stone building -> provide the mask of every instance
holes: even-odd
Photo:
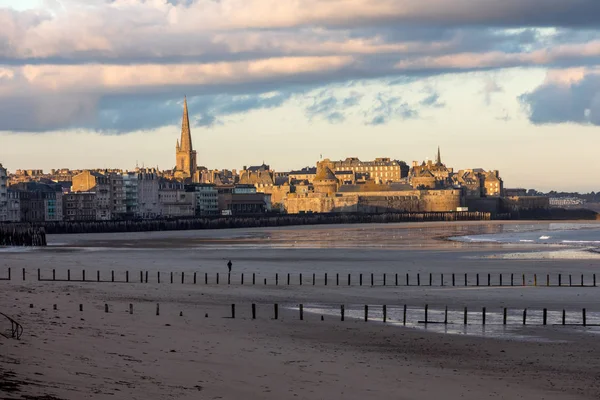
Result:
[[[111,181],[110,177],[95,171],[86,170],[72,177],[72,192],[77,193],[86,192],[95,194],[94,198],[95,202],[96,215],[95,219],[100,221],[105,220],[112,220],[113,216],[112,212],[113,206],[111,199]],[[122,186],[122,204],[124,207],[124,189]]]
[[[20,199],[19,192],[8,188],[7,193],[7,211],[6,218],[5,222],[18,222],[21,220]]]
[[[184,98],[184,105],[182,121],[181,135],[181,139],[177,141],[176,148],[176,165],[174,175],[175,178],[182,181],[193,182],[191,181],[199,182],[199,178],[197,172],[197,155],[195,150],[193,150],[191,133],[189,121],[187,102],[186,98]]]
[[[19,215],[19,220],[23,222],[63,221],[63,195],[60,185],[52,184],[45,184],[31,181],[33,182],[22,182],[11,186],[10,190],[14,193],[13,197],[18,200]]]
[[[442,161],[440,149],[439,146],[435,162],[429,160],[420,164],[416,161],[413,162],[413,165],[410,171],[409,178],[413,188],[418,189],[439,189],[452,187],[452,181],[453,169],[447,167]]]
[[[326,164],[334,173],[337,171],[351,171],[358,175],[365,175],[367,179],[382,183],[399,182],[404,178],[408,176],[409,168],[407,164],[401,161],[395,160],[388,158],[377,158],[373,161],[368,161],[364,162],[355,157],[351,157],[341,161],[332,161],[328,159],[323,160],[318,164]]]
[[[312,184],[314,189],[314,193],[324,194],[328,196],[334,195],[337,191],[339,186],[339,181],[328,165],[328,163],[319,163],[317,167],[317,173],[313,179]]]
[[[290,185],[286,182],[278,185],[276,180],[282,181],[282,179],[276,177],[275,172],[267,165],[263,163],[261,166],[252,166],[248,168],[244,167],[239,176],[239,185],[253,185],[258,193],[263,193],[271,195],[271,200],[273,208],[282,210],[283,202],[286,196],[290,193],[291,189]]]
[[[6,169],[0,163],[0,221],[8,221],[8,174]]]
[[[97,216],[96,205],[96,197],[97,193],[93,192],[74,192],[64,195],[63,199],[64,219],[66,221],[95,221]]]
[[[186,192],[183,182],[161,179],[159,182],[159,191],[158,191],[160,210],[160,217],[167,218],[194,217],[195,213],[195,192]]]
[[[295,184],[298,182],[305,181],[311,184],[317,172],[317,167],[305,167],[304,169],[291,171],[288,175],[289,183],[291,185]]]

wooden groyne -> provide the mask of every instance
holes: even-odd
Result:
[[[168,220],[164,219],[147,220],[113,221],[65,222],[49,222],[42,224],[48,234],[79,233],[100,233],[157,231],[218,229],[272,227],[302,225],[377,223],[415,222],[448,221],[465,221],[492,220],[491,213],[475,212],[421,212],[417,213],[356,214],[312,214],[280,215],[272,216],[264,215],[237,217],[217,217]]]
[[[36,226],[17,224],[0,224],[0,246],[46,246],[46,235],[45,228]]]

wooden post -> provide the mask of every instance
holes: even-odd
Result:
[[[184,284],[185,280],[184,281],[184,276],[185,276],[183,271],[182,270],[181,277],[181,283]]]
[[[82,270],[82,281],[84,282],[86,281],[85,270]]]
[[[374,286],[374,275],[375,274],[371,273],[371,286]]]
[[[468,285],[468,275],[466,272],[464,275],[464,286],[467,287]]]
[[[130,272],[126,271],[126,281],[128,284],[129,280],[129,273]]]
[[[593,274],[593,286],[596,287],[596,274]]]
[[[405,304],[403,308],[403,325],[406,325],[407,315],[407,305]]]
[[[386,273],[384,273],[383,276],[383,286],[386,286]]]
[[[148,283],[148,272],[146,269],[145,274],[145,283]]]
[[[417,273],[417,286],[420,286],[420,275],[421,274]]]
[[[208,284],[208,273],[205,273],[205,284]]]
[[[543,310],[543,324],[544,326],[547,325],[547,310],[545,307]]]
[[[537,286],[537,274],[534,274],[534,286]]]
[[[398,273],[396,273],[395,276],[395,286],[398,286]]]
[[[507,310],[506,306],[503,310],[503,325],[506,325],[507,323]]]
[[[565,325],[566,323],[566,312],[564,308],[562,311],[562,325]]]
[[[70,281],[71,280],[70,277],[70,269],[68,269],[67,272],[67,280]]]
[[[368,305],[365,305],[364,308],[364,321],[367,322],[368,320]]]
[[[348,274],[348,286],[351,286],[351,274]]]
[[[503,286],[503,276],[501,272],[499,275],[499,285],[502,286]]]
[[[79,304],[79,311],[82,312],[83,312],[83,304]]]
[[[444,323],[446,326],[448,323],[448,308],[449,307],[445,306]]]
[[[244,285],[244,273],[241,273],[241,285]]]
[[[476,286],[479,286],[479,273],[477,273],[476,276]]]
[[[362,286],[362,272],[359,276],[359,285]]]
[[[428,303],[427,305],[426,303],[424,313],[425,313],[425,317],[424,321],[426,325],[428,322]]]
[[[97,282],[100,282],[100,272],[98,269],[97,274]]]
[[[24,282],[26,278],[26,271],[24,267],[22,270],[22,276]]]
[[[10,282],[11,278],[11,269],[9,266],[8,271],[8,279]]]
[[[160,283],[160,271],[158,271],[157,274],[157,283]]]
[[[526,286],[525,275],[526,274],[522,274],[522,286]]]
[[[464,319],[463,317],[464,321],[464,325],[467,325],[468,321],[468,314],[467,307],[464,307]]]
[[[585,286],[584,285],[584,276],[582,273],[581,278],[581,287]]]
[[[486,323],[486,307],[483,307],[482,310],[482,325],[485,325]]]
[[[193,283],[196,284],[197,282],[197,274],[198,273],[194,272],[193,277]]]
[[[406,276],[406,286],[410,286],[409,275],[409,273],[407,273]]]
[[[156,314],[157,316],[160,315],[159,303],[157,303],[156,306]]]
[[[572,284],[572,276],[573,275],[569,274],[569,285],[571,288]]]
[[[130,303],[129,306],[129,312],[131,316],[133,313],[133,304]]]
[[[345,309],[344,305],[341,305],[340,307],[341,317],[341,321],[344,321],[345,317]]]
[[[452,285],[454,288],[455,284],[455,273],[452,273]]]
[[[444,286],[444,275],[445,274],[441,273],[441,278],[440,280],[441,286]]]
[[[231,318],[234,319],[235,319],[235,304],[231,304]]]
[[[562,286],[562,274],[559,274],[558,277],[559,278],[559,282],[558,286]]]
[[[431,272],[429,275],[429,286],[432,286],[433,281],[432,274]]]
[[[527,309],[525,308],[523,312],[523,325],[526,325],[526,319],[527,313]]]
[[[143,271],[140,271],[140,283],[143,283]]]
[[[586,327],[587,325],[586,313],[586,309],[584,308],[583,307],[582,312],[583,326]]]
[[[275,277],[276,287],[278,284],[278,274],[277,272]]]
[[[53,307],[54,310],[57,310],[57,304],[54,304]]]
[[[299,319],[302,320],[303,320],[303,304],[300,304],[299,307]]]
[[[289,287],[290,283],[290,273],[288,273],[287,276],[287,284]]]
[[[277,320],[278,318],[278,305],[276,302],[274,305],[274,319]]]
[[[550,285],[550,276],[551,275],[547,274],[546,285],[548,288]]]
[[[326,272],[324,275],[324,285],[327,286],[328,280],[328,275]]]
[[[303,281],[302,277],[302,273],[300,273],[299,276],[299,284],[302,285],[302,281]]]
[[[492,274],[488,273],[488,287],[491,286],[491,275]]]
[[[108,313],[109,311],[109,309],[108,304],[105,304],[105,313]]]
[[[170,275],[170,283],[173,284],[173,273],[171,270]]]
[[[252,284],[255,285],[255,273],[253,273],[252,276]]]
[[[219,278],[220,274],[218,272],[216,275],[216,283],[218,286],[219,282]]]
[[[267,278],[264,278],[264,285],[267,285]]]
[[[52,271],[52,278],[54,282],[56,279],[56,272],[54,268]],[[9,280],[10,278],[10,267],[9,269]]]
[[[336,286],[339,286],[339,273],[336,273]]]
[[[514,279],[514,275],[512,272],[511,274],[511,286],[514,286],[514,281],[513,277]]]
[[[253,302],[251,306],[252,314],[252,319],[255,320],[256,318],[256,304],[254,303]]]
[[[314,272],[313,274],[313,281],[312,282],[314,283],[312,283],[314,287],[316,281],[316,277],[315,279],[316,274]]]
[[[41,279],[41,272],[39,268],[37,270],[37,278],[39,282]]]

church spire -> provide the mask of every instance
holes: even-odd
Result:
[[[442,165],[441,155],[440,148],[438,145],[438,149],[436,163],[438,165]]]
[[[181,137],[180,146],[181,151],[192,151],[192,142],[190,129],[189,122],[188,110],[186,97],[184,95],[184,105],[182,123]]]

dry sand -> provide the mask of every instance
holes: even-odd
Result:
[[[272,303],[391,304],[399,299],[412,304],[499,305],[566,305],[577,308],[584,304],[597,303],[597,288],[531,288],[473,290],[461,288],[391,288],[300,286],[283,287],[208,285],[37,282],[33,272],[39,265],[46,272],[55,267],[62,274],[65,268],[123,269],[194,270],[200,260],[215,272],[222,263],[218,250],[178,249],[140,249],[118,251],[41,251],[0,254],[0,267],[28,268],[27,280],[0,281],[0,310],[20,321],[26,329],[21,341],[0,338],[0,398],[15,399],[368,399],[600,399],[600,345],[594,335],[576,329],[543,327],[545,336],[562,342],[529,342],[437,334],[371,322],[337,318],[306,314],[303,321],[298,320],[297,312],[281,307],[279,320],[272,320]],[[235,268],[250,270],[262,267],[261,273],[307,270],[364,271],[365,265],[377,271],[447,271],[460,262],[461,267],[489,271],[575,269],[589,274],[598,264],[579,260],[566,267],[555,260],[539,263],[514,260],[474,260],[465,257],[489,251],[489,247],[455,248],[442,242],[437,250],[431,245],[426,253],[412,247],[378,252],[372,248],[359,251],[325,249],[228,249],[236,254]],[[250,319],[250,303],[258,303],[258,319]],[[237,304],[236,319],[229,319],[231,302]],[[108,244],[115,236],[89,240]],[[320,235],[334,232],[319,226]],[[304,229],[304,236],[316,234],[309,229]],[[129,314],[129,303],[134,305],[134,315]],[[160,315],[156,316],[156,303],[160,303]],[[109,305],[109,313],[104,313],[104,303]],[[7,326],[0,320],[0,330]]]

